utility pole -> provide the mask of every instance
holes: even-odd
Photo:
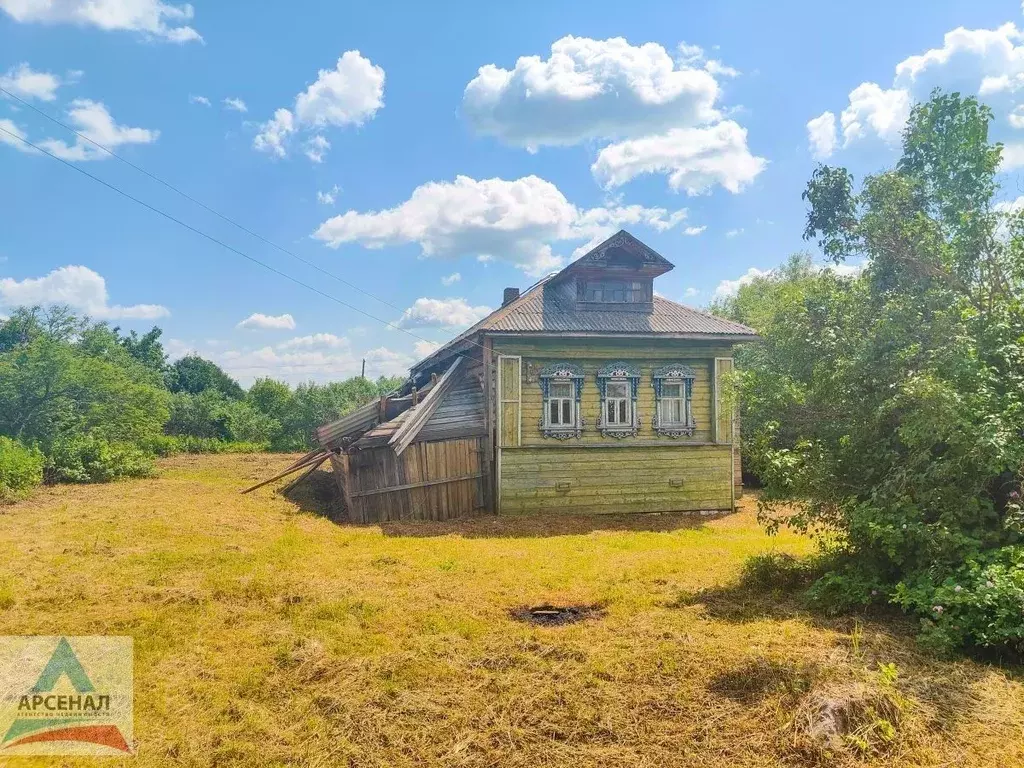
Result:
[[[366,364],[365,358],[362,359],[361,378],[365,379],[365,362]]]

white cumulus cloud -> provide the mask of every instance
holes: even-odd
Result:
[[[285,350],[298,349],[314,349],[318,348],[337,349],[346,348],[350,346],[350,341],[346,337],[342,337],[329,333],[319,333],[297,337],[287,340],[276,345],[277,349]]]
[[[769,276],[772,270],[762,270],[755,267],[750,267],[746,273],[734,280],[722,280],[717,286],[714,292],[714,298],[717,300],[728,298],[735,295],[741,287],[750,283],[759,278]]]
[[[277,330],[293,330],[296,326],[295,320],[291,314],[284,314],[276,316],[259,313],[254,313],[237,324],[238,328],[246,329]]]
[[[687,236],[696,236],[702,234],[707,228],[706,224],[701,226],[693,226],[687,227],[683,230],[683,234]]]
[[[193,18],[194,12],[190,4],[175,5],[155,0],[0,0],[0,8],[18,22],[52,24],[68,23],[83,26],[91,26],[108,31],[131,31],[140,33],[149,38],[158,39],[179,43],[202,40],[201,35],[187,23]]]
[[[415,300],[412,306],[407,309],[397,323],[399,328],[420,327],[440,327],[453,328],[469,326],[490,314],[492,309],[486,306],[471,306],[464,298],[438,299],[422,297]]]
[[[831,156],[835,150],[837,143],[837,132],[835,115],[830,111],[826,111],[819,116],[808,121],[807,126],[808,138],[812,156],[816,159],[822,160]]]
[[[189,94],[189,102],[195,104],[207,107],[211,107],[211,102],[209,98],[201,95],[195,95]]]
[[[56,91],[64,83],[60,77],[51,73],[33,70],[26,61],[0,75],[0,87],[23,99],[37,99],[41,101],[52,101],[56,99]]]
[[[458,271],[443,277],[441,279],[442,285],[449,286],[461,280],[461,275]]]
[[[140,144],[148,144],[156,141],[159,136],[159,131],[117,124],[104,104],[84,99],[71,102],[67,117],[76,130],[93,141],[109,149],[113,150],[123,145]],[[69,161],[86,161],[108,159],[110,155],[79,136],[72,145],[61,139],[46,139],[39,142],[40,146],[60,158]]]
[[[847,106],[841,112],[843,147],[872,138],[894,144],[900,137],[913,103],[926,100],[934,88],[978,96],[993,107],[996,117],[992,127],[992,139],[999,140],[1011,130],[1024,126],[1018,109],[1024,102],[1024,33],[1011,21],[992,29],[969,29],[959,27],[946,33],[940,46],[909,56],[895,65],[892,84],[888,88],[873,82],[864,82],[850,92]],[[1003,168],[1020,167],[1015,152],[1003,152],[1010,160]]]
[[[708,191],[716,183],[738,192],[764,168],[765,160],[753,156],[747,148],[746,131],[731,120],[724,121],[717,103],[721,91],[718,79],[736,77],[741,73],[717,60],[706,60],[701,47],[680,43],[676,59],[658,42],[635,45],[620,37],[604,40],[567,36],[554,42],[548,57],[521,56],[510,71],[492,63],[482,67],[464,90],[461,114],[478,134],[493,136],[504,143],[536,151],[543,146],[568,146],[593,141],[605,144],[591,169],[596,179],[607,188],[623,184],[644,173],[666,174],[673,189]]]
[[[223,100],[223,103],[226,109],[242,113],[246,113],[248,109],[247,105],[242,99],[234,97],[228,97]]]
[[[533,149],[543,145],[572,145],[587,140],[638,136],[675,127],[705,123],[718,119],[719,113],[714,106],[720,91],[714,76],[705,69],[675,62],[663,47],[655,42],[634,46],[622,38],[601,40],[568,36],[554,42],[547,60],[537,56],[521,56],[510,71],[493,64],[484,65],[465,88],[461,113],[478,133],[497,137],[506,143]]]
[[[319,131],[332,127],[360,126],[373,117],[383,105],[385,71],[355,50],[344,52],[332,70],[319,70],[317,80],[297,95],[292,108],[278,108],[271,119],[262,125],[254,141],[255,149],[280,157],[286,156],[291,135],[303,129]],[[306,154],[315,162],[321,162],[330,144],[320,132],[305,145]]]
[[[65,304],[96,319],[105,320],[128,319],[153,319],[170,315],[169,310],[165,307],[153,304],[111,305],[105,281],[102,276],[85,266],[70,265],[54,269],[43,277],[18,280],[11,278],[0,278],[0,307],[12,308],[22,306]]]
[[[610,145],[601,150],[591,169],[596,180],[606,188],[619,186],[642,174],[653,173],[667,174],[670,188],[692,195],[704,194],[717,184],[734,193],[738,193],[751,183],[766,167],[767,161],[751,154],[747,146],[747,131],[735,122],[727,120],[710,127],[673,129],[663,134],[628,140]]]
[[[425,256],[443,258],[474,257],[484,262],[497,258],[516,265],[533,275],[542,275],[564,264],[564,258],[553,252],[551,243],[563,241],[599,241],[623,226],[640,224],[662,232],[685,221],[686,210],[671,212],[663,208],[647,208],[640,206],[609,206],[582,210],[571,204],[554,184],[533,175],[510,181],[498,178],[479,180],[459,175],[454,182],[430,182],[417,187],[408,200],[393,208],[367,212],[348,211],[324,221],[312,236],[334,248],[346,243],[359,243],[373,249],[417,243]]]
[[[844,140],[844,146],[870,135],[891,143],[898,142],[910,113],[911,97],[909,92],[900,88],[884,89],[875,83],[865,82],[849,93],[849,104],[843,111],[840,118]]]
[[[426,340],[416,341],[414,345],[414,353],[419,358],[424,358],[428,356],[438,349],[441,345],[438,343]]]
[[[0,143],[6,144],[20,151],[31,154],[36,152],[33,148],[21,141],[27,139],[27,134],[19,126],[9,119],[5,118],[0,118]]]

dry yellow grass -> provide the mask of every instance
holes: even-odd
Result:
[[[829,622],[802,612],[783,596],[758,595],[734,586],[745,557],[767,551],[808,552],[810,543],[788,533],[771,540],[758,530],[749,501],[742,513],[716,520],[670,516],[496,519],[357,527],[334,523],[317,513],[312,491],[297,501],[275,496],[270,487],[242,498],[237,489],[285,464],[282,456],[212,456],[165,460],[160,478],[101,486],[47,488],[28,501],[0,509],[0,634],[128,634],[135,638],[137,756],[124,762],[135,766],[276,765],[335,766],[758,766],[830,764],[981,766],[1024,765],[1024,686],[1012,672],[966,660],[940,661],[917,651],[905,627],[845,618]],[[808,743],[802,721],[843,695],[868,701],[869,716],[898,721],[888,745],[869,733],[860,751],[853,742],[830,758]],[[509,609],[546,602],[602,604],[605,616],[569,626],[537,628],[511,619]],[[877,669],[892,662],[899,672],[888,688]],[[889,704],[871,710],[871,696],[886,696]]]

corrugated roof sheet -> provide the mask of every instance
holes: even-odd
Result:
[[[575,285],[571,280],[559,281],[560,273],[544,279],[509,304],[496,310],[413,367],[414,371],[429,367],[468,345],[472,346],[474,336],[481,332],[522,333],[662,334],[675,336],[742,337],[756,338],[756,333],[751,328],[686,306],[658,296],[654,296],[653,311],[577,309],[575,303]]]
[[[484,320],[478,330],[521,332],[561,332],[675,334],[754,335],[754,331],[748,327],[685,306],[658,296],[654,297],[652,312],[608,309],[575,309],[575,285],[570,282],[553,284],[547,281],[508,306],[504,312],[499,310]]]

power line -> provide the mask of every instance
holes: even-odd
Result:
[[[0,92],[93,145],[104,152],[205,210],[249,235],[327,276],[332,278],[357,291],[399,311],[404,311],[404,309],[356,285],[285,248],[227,216],[142,167],[134,163],[45,111],[0,86]]]
[[[93,174],[35,144],[27,139],[0,126],[0,132],[15,139],[73,170],[100,184],[114,192],[200,236],[271,272],[338,304],[365,316],[390,328],[398,330],[415,339],[432,344],[431,340],[421,337],[391,322],[378,317],[296,278],[242,251],[129,193]],[[480,343],[466,339],[473,345],[484,348]]]

